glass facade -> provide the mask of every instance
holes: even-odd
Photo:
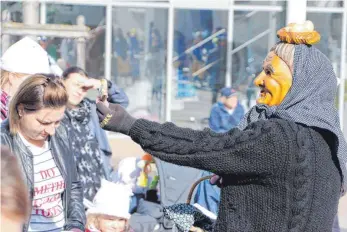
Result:
[[[307,13],[307,19],[315,23],[315,29],[321,34],[321,39],[319,43],[315,46],[327,56],[332,62],[336,74],[340,77],[341,52],[342,28],[342,14],[338,13]]]
[[[138,117],[145,118],[156,121],[164,121],[165,99],[166,71],[166,53],[165,53],[167,37],[167,22],[168,10],[164,9],[121,7],[114,7],[112,10],[112,47],[111,80],[124,89],[129,98],[129,105],[128,110],[133,116]]]
[[[343,7],[344,1],[342,0],[314,0],[310,0],[308,1],[307,2],[307,6],[312,7],[329,7],[327,8],[336,7]]]
[[[255,5],[264,6],[275,5],[280,6],[285,5],[285,1],[270,0],[268,1],[254,1],[250,0],[246,1],[240,0],[235,0],[234,3],[236,5]]]
[[[173,58],[173,66],[172,91],[171,113],[172,121],[182,126],[192,127],[199,126],[195,124],[209,116],[209,111],[216,99],[214,99],[218,90],[225,85],[227,40],[227,33],[228,11],[198,10],[187,10],[183,9],[175,11]]]
[[[202,0],[201,7],[198,0],[195,6],[190,3],[188,8],[182,0],[163,1],[114,1],[110,11],[103,1],[91,4],[88,0],[85,4],[63,1],[67,4],[46,3],[45,20],[47,24],[56,24],[75,25],[78,16],[83,15],[90,32],[85,44],[85,67],[90,76],[108,78],[124,89],[130,98],[129,112],[137,117],[142,117],[157,121],[171,120],[179,125],[194,128],[206,127],[206,120],[209,116],[211,107],[218,99],[218,90],[228,84],[240,92],[240,100],[246,110],[254,104],[257,91],[253,85],[253,81],[262,68],[262,61],[271,47],[277,40],[276,31],[286,24],[286,15],[291,13],[286,1],[230,1],[229,8],[225,4],[219,9],[213,1]],[[344,1],[327,0],[323,1],[307,1],[306,19],[313,21],[316,29],[321,35],[321,42],[316,45],[332,62],[337,75],[341,78],[341,70],[346,69],[346,64],[341,62],[342,42],[347,40],[341,29],[347,25],[343,20]],[[57,37],[47,37],[47,50],[60,66],[65,67],[77,64],[76,39]],[[23,22],[23,2],[8,1],[1,3],[2,10],[9,10],[12,22]],[[346,91],[343,96],[344,102],[345,119],[347,118]],[[20,36],[11,36],[10,43],[17,41]],[[167,65],[168,55],[172,54],[172,64]],[[107,21],[107,11],[111,13],[111,21]],[[107,37],[111,33],[110,46]],[[104,71],[108,63],[111,69]],[[106,22],[112,23],[110,28]]]
[[[232,80],[231,82],[233,87],[241,93],[241,100],[245,108],[247,109],[254,105],[257,94],[257,89],[254,87],[253,82],[255,78],[262,70],[262,65],[263,61],[271,47],[277,42],[276,31],[285,25],[284,14],[283,12],[271,12],[243,11],[241,12],[235,11],[234,18],[233,49],[237,51],[232,56],[232,72],[231,76]],[[263,22],[260,24],[257,22]]]

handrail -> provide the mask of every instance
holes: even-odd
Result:
[[[222,29],[218,31],[205,39],[187,49],[181,54],[178,55],[173,58],[173,62],[177,61],[179,58],[186,54],[188,54],[197,48],[200,47],[214,38],[221,34],[225,33],[226,31],[226,29]],[[254,10],[256,11],[251,11],[251,12],[245,15],[239,16],[241,17],[234,19],[237,20],[247,19],[251,17],[255,14],[259,12],[259,11]]]
[[[194,45],[186,50],[181,54],[173,58],[173,62],[177,61],[177,60],[185,54],[187,54],[191,52],[197,48],[205,44],[211,40],[219,35],[224,33],[226,30],[224,29],[222,29],[218,31],[205,39]]]
[[[270,33],[270,29],[268,29],[264,31],[251,39],[247,41],[231,51],[231,55],[232,55],[246,47],[262,37]],[[194,76],[196,76],[210,68],[218,62],[219,62],[219,58],[218,60],[206,65],[192,74]]]

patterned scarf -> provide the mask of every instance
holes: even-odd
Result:
[[[96,138],[90,129],[88,125],[91,117],[91,103],[83,99],[78,108],[74,109],[68,109],[65,114],[64,120],[67,126],[77,168],[80,178],[84,188],[84,198],[92,201],[94,197],[101,185],[101,178],[105,178],[105,174],[103,171],[103,167],[100,148]]]
[[[256,121],[272,118],[280,118],[292,121],[306,125],[310,127],[314,127],[324,129],[329,131],[336,135],[335,152],[338,158],[343,177],[343,186],[345,193],[347,190],[347,145],[341,130],[339,117],[335,105],[335,99],[337,87],[337,79],[330,61],[326,56],[313,46],[299,45],[295,45],[293,85],[283,101],[279,106],[270,107],[266,105],[257,105],[250,109],[238,126],[239,129],[243,129],[249,124]]]
[[[0,109],[1,111],[1,120],[5,120],[7,118],[8,114],[8,109],[9,97],[7,93],[5,91],[1,90],[0,89],[1,99]]]

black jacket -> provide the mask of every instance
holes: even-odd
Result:
[[[129,134],[134,141],[141,145],[144,150],[154,156],[164,161],[184,166],[188,166],[209,171],[219,175],[223,178],[221,189],[221,198],[218,216],[214,230],[216,232],[331,232],[334,218],[336,214],[340,195],[341,179],[337,158],[332,147],[336,140],[332,133],[281,119],[261,120],[251,124],[243,132],[236,128],[225,133],[217,134],[208,129],[197,131],[185,128],[180,128],[171,123],[160,124],[142,119],[138,119],[132,126]]]
[[[64,125],[60,125],[57,129],[55,135],[51,137],[49,141],[53,157],[65,181],[65,190],[62,196],[65,213],[65,223],[64,230],[70,230],[74,228],[84,231],[85,219],[85,212],[83,204],[83,195],[82,186],[78,178],[76,167],[70,147],[68,135]],[[32,202],[34,190],[34,183],[33,162],[32,155],[28,148],[23,143],[18,134],[14,135],[14,136],[10,134],[8,120],[4,120],[1,125],[1,144],[9,147],[10,149],[17,157],[23,172],[24,180],[26,181],[31,201]],[[30,219],[28,219],[23,228],[23,232],[27,232]]]

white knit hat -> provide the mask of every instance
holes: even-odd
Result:
[[[0,68],[7,71],[21,73],[25,74],[46,73],[50,73],[50,67],[48,59],[48,55],[46,51],[36,42],[28,37],[25,37],[8,48],[3,55],[0,60]]]
[[[131,197],[133,194],[130,188],[124,185],[110,182],[106,180],[102,179],[101,183],[101,187],[94,198],[92,207],[88,209],[87,214],[102,214],[128,219],[130,218],[129,210]]]

